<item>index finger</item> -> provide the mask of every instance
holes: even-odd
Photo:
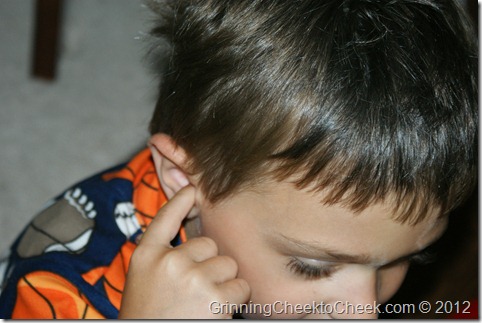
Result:
[[[187,216],[194,205],[195,199],[195,189],[191,186],[187,186],[183,188],[175,195],[161,208],[148,227],[139,244],[148,244],[166,247],[171,247],[170,242],[177,235],[183,220]]]

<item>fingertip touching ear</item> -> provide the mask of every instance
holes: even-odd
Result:
[[[160,180],[161,186],[169,200],[181,189],[186,186],[191,184],[190,180],[186,171],[188,160],[187,155],[184,149],[176,144],[176,143],[170,136],[160,133],[152,136],[150,139],[148,144],[151,150],[157,174]]]

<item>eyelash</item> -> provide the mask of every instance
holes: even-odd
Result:
[[[307,279],[312,280],[322,278],[329,277],[336,271],[336,266],[331,265],[329,266],[313,266],[305,263],[295,258],[291,258],[287,265],[288,269],[292,272]]]
[[[313,266],[305,263],[296,258],[292,258],[286,265],[290,271],[309,280],[311,280],[330,277],[336,270],[336,266],[332,265],[326,266]],[[426,265],[434,262],[436,258],[436,253],[431,250],[426,250],[414,255],[409,258],[410,263],[421,265]]]

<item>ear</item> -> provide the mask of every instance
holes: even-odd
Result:
[[[169,136],[165,134],[155,134],[150,138],[149,143],[157,174],[160,180],[161,186],[169,200],[182,188],[191,184],[188,175],[185,170],[188,163],[187,155],[184,149],[176,144],[176,142]]]
[[[193,179],[186,171],[189,160],[188,156],[184,149],[178,145],[171,137],[165,134],[159,133],[151,137],[148,144],[151,151],[156,171],[160,181],[161,187],[169,200],[180,190],[187,185],[191,185],[197,190],[197,184]],[[195,220],[185,222],[184,227],[189,238],[200,235],[198,214],[200,214],[198,206],[194,206],[186,217],[189,220]]]

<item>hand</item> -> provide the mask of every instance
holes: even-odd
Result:
[[[121,306],[119,317],[123,319],[160,318],[171,319],[178,318],[189,319],[218,318],[222,319],[231,318],[233,313],[213,314],[210,310],[210,304],[214,302],[234,304],[241,304],[247,302],[250,296],[250,289],[246,281],[235,277],[237,273],[237,263],[230,257],[218,255],[218,248],[212,239],[205,237],[194,238],[174,248],[170,245],[170,241],[176,236],[183,220],[195,204],[195,191],[193,187],[188,186],[179,191],[159,212],[149,226],[132,256]]]

